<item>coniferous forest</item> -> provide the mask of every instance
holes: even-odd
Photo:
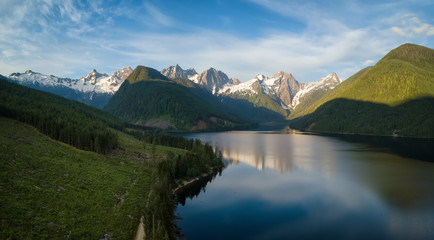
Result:
[[[180,181],[198,177],[214,168],[223,166],[222,159],[216,155],[212,147],[197,140],[170,135],[158,130],[126,124],[122,121],[101,110],[51,94],[28,88],[0,79],[0,118],[2,125],[1,145],[4,149],[0,155],[2,171],[0,177],[5,185],[0,189],[4,197],[0,198],[1,235],[12,238],[19,237],[23,239],[46,236],[54,238],[67,236],[71,238],[98,238],[102,236],[110,236],[122,239],[134,236],[141,215],[143,219],[143,226],[150,239],[176,239],[173,224],[174,203],[172,189],[178,186]],[[26,124],[33,126],[41,133],[68,145],[60,145],[55,141],[48,141],[33,131]],[[83,202],[84,196],[93,197],[91,201]],[[92,224],[95,218],[100,219],[101,224]],[[24,211],[33,216],[20,217]],[[60,215],[53,215],[49,211],[62,212]],[[13,120],[25,123],[22,127]],[[40,143],[44,146],[41,153]],[[32,226],[28,232],[26,226]],[[77,221],[83,224],[76,225]]]

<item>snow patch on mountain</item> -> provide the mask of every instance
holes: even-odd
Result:
[[[292,101],[291,106],[291,107],[295,109],[297,105],[299,105],[301,101],[301,99],[316,90],[321,89],[326,89],[324,88],[332,89],[336,86],[342,82],[342,80],[338,77],[336,73],[332,73],[322,78],[316,82],[311,83],[307,83],[301,90],[297,92]]]
[[[128,66],[119,71],[116,71],[110,76],[104,73],[99,73],[94,69],[88,74],[86,76],[79,79],[62,78],[51,75],[46,75],[28,70],[23,73],[13,73],[6,77],[12,80],[17,82],[23,85],[41,85],[55,87],[66,87],[83,93],[88,92],[103,93],[114,94],[119,88],[123,82],[133,70]]]
[[[335,73],[330,74],[320,79],[319,81],[311,83],[301,83],[295,80],[295,79],[291,74],[280,71],[272,77],[269,77],[259,74],[255,78],[237,85],[227,84],[217,93],[220,95],[224,95],[228,96],[233,95],[246,95],[257,94],[261,91],[266,94],[276,96],[279,100],[283,109],[294,109],[302,100],[302,98],[319,89],[332,89],[342,82]]]

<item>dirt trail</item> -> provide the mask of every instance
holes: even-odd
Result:
[[[144,240],[146,235],[145,235],[143,223],[143,217],[142,215],[140,222],[138,226],[136,235],[134,239],[137,240]]]

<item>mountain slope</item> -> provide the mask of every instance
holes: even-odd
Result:
[[[115,72],[111,75],[104,74],[99,73],[94,69],[86,76],[79,79],[61,78],[51,75],[46,75],[28,70],[23,73],[13,73],[7,77],[11,80],[25,86],[51,93],[70,99],[85,103],[96,107],[101,108],[105,105],[114,93],[118,90],[122,83],[132,71],[131,67],[127,66],[121,70]]]
[[[63,98],[56,95],[25,87],[4,79],[0,79],[0,116],[15,119],[31,125],[35,127],[45,134],[54,139],[76,147],[80,149],[103,153],[109,152],[117,146],[117,140],[115,134],[110,128],[120,129],[123,128],[123,122],[116,118],[105,112],[87,105]]]
[[[292,124],[293,127],[302,129],[307,128],[317,131],[346,132],[351,133],[409,136],[428,137],[434,137],[434,123],[434,50],[413,44],[405,44],[393,50],[384,57],[373,67],[361,71],[331,91],[318,101],[313,108],[308,110],[313,112],[301,118]],[[371,127],[361,127],[364,125],[371,125]],[[355,118],[348,116],[360,116]]]
[[[361,70],[338,85],[332,90],[328,89],[330,91],[324,91],[323,89],[319,89],[304,97],[304,98],[299,104],[291,113],[289,116],[289,119],[292,119],[306,115],[316,110],[316,109],[327,101],[331,99],[339,93],[341,89],[343,89],[350,85],[350,84],[360,76],[372,67],[368,67]]]
[[[236,126],[233,118],[216,106],[202,99],[188,88],[173,81],[168,79],[155,69],[149,68],[142,66],[138,66],[122,85],[118,91],[105,107],[106,110],[130,122],[147,126],[155,126],[163,128],[172,128],[178,130],[187,130],[191,131],[204,130],[230,129]]]

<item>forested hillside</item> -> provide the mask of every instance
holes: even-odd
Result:
[[[141,218],[148,239],[176,239],[173,223],[174,205],[172,189],[179,186],[181,180],[198,177],[214,168],[223,166],[221,158],[216,155],[212,147],[197,140],[188,140],[184,138],[171,136],[150,128],[143,129],[123,122],[103,111],[47,93],[21,86],[1,78],[0,83],[0,156],[0,235],[2,239],[64,239],[133,239]]]
[[[0,116],[5,117],[12,118],[34,126],[43,133],[54,139],[76,147],[80,149],[103,153],[113,150],[117,145],[117,138],[115,132],[108,128],[119,129],[123,129],[123,122],[108,113],[86,105],[51,94],[21,86],[0,78]]]
[[[118,91],[109,102],[105,108],[109,112],[129,122],[146,126],[158,126],[164,128],[171,128],[175,130],[191,131],[204,130],[211,131],[216,130],[231,129],[245,126],[241,123],[236,123],[237,119],[226,112],[216,104],[205,100],[198,94],[194,91],[201,91],[201,89],[193,89],[179,84],[175,81],[169,80],[160,74],[157,70],[141,66],[138,66],[134,71],[127,79]]]
[[[433,101],[434,95],[434,50],[413,44],[405,44],[393,50],[380,60],[374,67],[362,70],[328,93],[309,108],[295,113],[290,117],[294,118],[299,117],[293,121],[292,127],[302,129],[308,129],[316,131],[324,131],[384,135],[391,135],[421,137],[433,137],[434,121],[434,105]]]

